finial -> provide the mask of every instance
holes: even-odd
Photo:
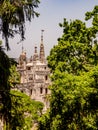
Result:
[[[41,30],[41,42],[43,42],[43,34],[44,30]]]

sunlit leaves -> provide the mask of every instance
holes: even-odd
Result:
[[[49,128],[46,130],[55,130],[53,129],[60,130],[93,130],[91,129],[96,130],[98,129],[98,78],[98,43],[97,39],[93,39],[96,38],[96,33],[98,29],[98,24],[97,20],[98,12],[98,8],[96,5],[94,9],[92,12],[87,12],[86,15],[86,20],[93,18],[93,24],[91,27],[87,28],[85,23],[79,20],[76,20],[68,22],[65,18],[63,24],[59,24],[63,29],[63,33],[62,37],[58,39],[58,44],[51,49],[50,54],[47,59],[48,59],[48,64],[51,69],[53,74],[52,74],[51,78],[52,82],[52,86],[50,87],[51,91],[50,110],[48,114],[49,118],[45,118],[49,121],[43,123],[42,125],[41,123],[43,130],[45,130],[45,126],[48,124]]]
[[[92,32],[91,28],[87,28],[85,24],[81,21],[80,20],[70,21],[70,23],[69,24],[65,18],[63,24],[60,24],[61,27],[63,27],[63,32],[64,32],[61,38],[58,39],[58,45],[56,45],[51,49],[50,54],[47,59],[48,59],[48,64],[49,66],[52,70],[53,71],[58,68],[59,69],[62,71],[68,71],[70,73],[77,73],[77,75],[79,71],[83,71],[83,70],[87,71],[87,67],[86,66],[90,64],[95,64],[95,63],[97,60],[96,59],[98,56],[96,55],[97,49],[94,51],[95,46],[97,47],[97,45],[93,44],[92,46],[91,42],[92,44],[92,37],[94,37],[94,32]]]
[[[98,87],[97,89],[98,83],[96,79],[98,78],[98,66],[95,66],[97,67],[90,69],[92,70],[88,72],[84,72],[79,76],[77,76],[73,74],[69,74],[65,72],[55,71],[54,76],[53,74],[52,80],[54,81],[51,88],[52,93],[51,97],[50,108],[50,120],[52,120],[50,129],[57,128],[57,129],[59,128],[63,130],[63,129],[67,129],[71,130],[73,127],[73,130],[78,129],[97,129],[97,127],[98,127],[96,123],[97,123],[98,107],[97,103],[98,101]],[[60,117],[59,119],[56,117]]]
[[[9,83],[11,87],[12,87],[16,86],[14,85],[20,83],[20,75],[18,71],[17,70],[15,65],[12,65],[10,69]]]
[[[21,129],[26,130],[30,130],[33,125],[35,121],[37,122],[39,115],[43,108],[43,104],[39,102],[31,100],[30,97],[20,92],[16,91],[11,91],[11,100],[12,104],[11,109],[11,117],[10,124],[12,129],[16,129],[17,130]]]

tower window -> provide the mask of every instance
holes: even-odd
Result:
[[[45,79],[46,80],[48,80],[48,76],[46,74]]]
[[[31,70],[30,66],[29,68],[28,66],[27,70]]]
[[[48,92],[48,89],[46,87],[45,89],[45,94],[49,93]]]
[[[40,90],[40,94],[44,93],[43,92],[43,88],[41,86]]]
[[[32,94],[32,88],[31,90],[31,96]]]
[[[32,76],[31,78],[30,76],[29,80],[33,80]]]

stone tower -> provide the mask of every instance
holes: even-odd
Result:
[[[46,111],[49,106],[49,101],[47,99],[47,95],[50,95],[50,89],[49,91],[48,87],[51,83],[49,76],[50,75],[50,71],[47,65],[47,62],[45,58],[45,54],[43,40],[43,29],[41,32],[41,38],[40,51],[38,55],[37,49],[36,45],[35,48],[33,56],[31,56],[31,58],[27,60],[26,55],[26,54],[22,49],[22,52],[19,58],[19,63],[17,67],[18,70],[21,76],[21,82],[16,88],[22,92],[23,92],[30,96],[31,98],[32,99],[37,101],[41,101],[44,105],[44,107],[43,111]]]

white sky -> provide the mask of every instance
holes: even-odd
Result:
[[[44,29],[44,40],[45,52],[46,56],[49,55],[49,52],[53,45],[57,44],[57,39],[62,36],[62,28],[60,28],[58,24],[61,23],[63,23],[63,19],[66,18],[67,18],[67,20],[79,19],[83,21],[84,21],[85,17],[85,13],[88,11],[90,11],[95,7],[93,6],[98,5],[98,0],[41,0],[41,2],[38,9],[35,11],[37,11],[41,14],[40,15],[38,18],[34,18],[31,23],[26,23],[26,35],[25,33],[26,40],[19,44],[16,43],[20,40],[19,39],[17,36],[12,40],[10,40],[10,45],[11,51],[7,52],[7,54],[11,57],[13,57],[18,58],[21,52],[22,48],[22,44],[23,44],[25,51],[26,49],[27,57],[30,57],[32,54],[33,56],[34,46],[37,45],[38,47],[38,52],[39,50],[41,35],[41,30]]]

